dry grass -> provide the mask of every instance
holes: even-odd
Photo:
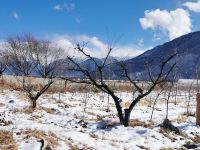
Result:
[[[13,138],[13,133],[12,132],[4,131],[0,130],[0,149],[3,150],[17,150],[17,148],[18,150],[17,145]]]
[[[176,142],[177,141],[176,136],[177,138],[177,134],[168,129],[166,129],[162,127],[161,127],[159,131],[162,135],[163,133],[163,136],[167,137],[169,139],[173,142]],[[187,139],[188,138],[186,134],[181,132],[181,133],[178,134],[179,137],[180,135],[182,139]]]
[[[131,101],[129,101],[131,100],[127,101],[123,103],[122,102],[122,107],[127,108],[129,108],[130,104],[131,106]]]
[[[47,142],[47,147],[56,148],[58,145],[59,147],[59,138],[53,133],[49,131],[47,134],[45,131],[29,130],[31,129],[24,131],[21,132],[27,136],[24,138],[30,139],[28,138],[35,137],[37,139],[42,139]]]
[[[0,107],[4,107],[6,105],[0,102]]]
[[[69,92],[83,92],[87,90],[87,91],[96,92],[101,92],[93,86],[89,86],[85,84],[79,84],[67,82],[58,78],[53,78],[54,82],[47,92],[49,93],[62,92],[60,93]],[[3,77],[0,82],[0,87],[3,87],[3,89],[7,89],[11,90],[16,89],[14,90],[19,90],[22,85],[22,77],[18,76],[15,76],[3,75]],[[135,87],[128,82],[126,81],[105,81],[105,82],[109,87],[115,91],[128,92],[132,92],[134,88]],[[50,80],[41,78],[33,77],[25,77],[25,80],[33,86],[35,90],[41,90],[41,88]],[[148,88],[149,85],[144,82],[138,83],[138,84],[141,88],[142,86],[144,90]],[[184,90],[186,87],[187,89],[189,85],[179,85],[178,89],[183,91],[182,86],[184,86]],[[160,87],[158,85],[155,89],[155,91],[160,91]],[[166,83],[165,88],[166,89],[168,89],[168,85]]]
[[[96,150],[94,148],[90,147],[89,147],[85,144],[80,143],[76,144],[74,142],[71,138],[68,138],[67,141],[64,142],[70,147],[70,150]]]
[[[16,96],[18,100],[19,99],[22,101],[29,101],[29,99],[26,94],[20,94],[22,93],[19,94]]]
[[[65,81],[60,79],[54,78],[54,82],[50,88],[48,89],[47,93],[51,93],[60,92],[62,93],[67,92],[82,92],[86,91],[97,92],[101,92],[93,86],[89,86],[85,84],[80,84],[65,82]],[[0,83],[1,87],[3,87],[3,89],[14,90],[20,90],[20,89],[22,86],[22,77],[18,76],[17,77],[15,76],[4,75],[2,81],[2,83]],[[133,86],[131,86],[129,82],[117,81],[105,81],[108,86],[115,91],[127,92],[128,91],[133,91]],[[48,82],[48,79],[39,78],[33,77],[25,77],[25,81],[28,81],[25,83],[31,83],[35,90],[41,90],[44,85]]]
[[[179,115],[176,121],[179,123],[183,123],[187,121],[187,116],[185,115]]]
[[[153,105],[153,98],[152,100],[148,99],[143,99],[137,104],[140,106],[149,106]]]
[[[168,129],[163,128],[161,127],[159,132],[164,135],[164,136],[168,138],[173,142],[174,142],[178,139],[174,138],[175,134],[175,133],[172,132]]]
[[[131,119],[129,122],[129,126],[133,127],[138,126],[142,126],[148,128],[146,127],[151,128],[152,128],[154,124],[155,123],[151,122],[147,123],[138,119]]]
[[[16,110],[13,112],[19,112],[27,114],[30,114],[34,111],[42,111],[42,110],[50,114],[54,114],[56,112],[51,108],[44,107],[42,106],[38,106],[34,109],[33,110],[32,106],[30,106],[26,108],[21,110]]]
[[[145,99],[141,99],[138,104],[140,106],[149,106],[149,107],[153,106],[154,100],[155,99],[151,99],[151,100],[146,98]],[[130,100],[128,101],[127,101],[123,103],[122,102],[122,107],[128,108],[131,104],[132,101]],[[156,104],[163,104],[166,102],[164,100],[160,99],[158,99]]]
[[[26,108],[21,110],[17,110],[19,111],[26,114],[30,114],[35,110],[30,106]]]
[[[196,144],[199,144],[200,142],[200,135],[196,135],[193,139],[192,137],[192,141]]]
[[[176,150],[173,148],[160,148],[160,150]]]
[[[38,110],[43,110],[48,113],[50,114],[54,114],[55,111],[53,109],[45,107],[39,107]]]

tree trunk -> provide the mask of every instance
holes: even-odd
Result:
[[[4,88],[4,83],[2,74],[0,74],[1,82],[1,91],[3,94]]]
[[[126,127],[129,126],[130,114],[130,110],[128,109],[124,109],[124,113],[125,117],[124,116],[124,121],[123,125]]]
[[[23,83],[22,88],[25,89],[25,76],[21,77],[23,78],[22,85]]]
[[[32,100],[32,108],[35,109],[37,105],[36,102],[36,100]]]
[[[118,114],[119,119],[121,124],[124,124],[124,118],[122,110],[122,108],[119,102],[119,98],[113,95],[112,94],[112,98],[114,99],[115,104]]]
[[[109,104],[110,102],[109,103],[110,98],[109,100],[109,95],[108,95],[107,108],[106,112],[110,112]]]

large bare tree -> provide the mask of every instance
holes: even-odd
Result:
[[[170,64],[169,66],[169,62],[177,55],[175,54],[174,54],[163,60],[160,65],[159,68],[158,74],[154,75],[152,75],[151,70],[150,68],[147,69],[149,73],[148,74],[150,80],[148,82],[148,88],[146,89],[133,79],[129,74],[128,70],[125,65],[124,65],[120,63],[120,67],[121,67],[126,78],[134,87],[139,94],[135,97],[133,101],[131,102],[129,107],[123,109],[121,103],[122,100],[118,97],[114,90],[107,84],[105,79],[104,78],[104,70],[106,67],[106,62],[110,54],[113,49],[109,48],[108,52],[105,59],[103,63],[99,64],[92,56],[85,51],[86,46],[85,44],[81,45],[80,44],[76,44],[75,49],[76,50],[81,53],[84,57],[91,60],[95,65],[96,71],[98,75],[98,79],[97,77],[93,75],[93,70],[92,72],[86,67],[82,65],[72,57],[67,56],[72,65],[70,66],[68,70],[71,71],[75,71],[80,72],[87,78],[84,80],[79,80],[72,78],[68,77],[62,78],[64,79],[75,83],[79,83],[90,84],[94,86],[100,90],[106,93],[111,96],[114,101],[116,109],[117,109],[119,119],[121,124],[125,126],[129,125],[130,116],[133,109],[140,100],[149,94],[153,91],[155,87],[161,83],[165,82],[175,65],[175,63]]]

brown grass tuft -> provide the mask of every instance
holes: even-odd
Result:
[[[187,116],[185,115],[179,115],[177,119],[178,124],[179,123],[182,123],[187,121]]]
[[[133,127],[138,126],[143,126],[147,128],[148,126],[148,128],[152,128],[154,124],[155,123],[151,122],[147,123],[138,119],[131,119],[129,122],[129,126]]]
[[[200,135],[196,135],[192,140],[194,143],[199,144],[200,142]]]
[[[4,131],[0,130],[0,149],[3,150],[17,150],[17,148],[18,150],[17,145],[13,138],[13,133],[12,132]]]
[[[59,147],[59,141],[58,143],[59,138],[53,133],[49,131],[48,133],[44,132],[45,131],[41,131],[33,130],[35,131],[31,130],[25,130],[27,131],[22,131],[22,133],[26,135],[26,138],[34,137],[38,139],[42,139],[46,141],[47,142],[47,146],[53,148],[57,147],[58,145]]]
[[[160,150],[176,150],[173,148],[160,148]]]
[[[1,104],[0,102],[0,107],[2,107],[6,105],[2,103]]]

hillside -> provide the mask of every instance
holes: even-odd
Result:
[[[164,58],[171,55],[176,52],[177,52],[177,70],[179,78],[188,78],[186,79],[194,78],[196,77],[195,70],[195,69],[198,64],[200,53],[200,31],[196,32],[194,32],[180,37],[173,40],[162,45],[156,46],[155,48],[151,49],[140,55],[134,58],[130,59],[126,61],[125,62],[130,73],[134,74],[139,73],[145,73],[147,69],[146,70],[145,61],[150,62],[150,64],[152,68],[156,68]]]

